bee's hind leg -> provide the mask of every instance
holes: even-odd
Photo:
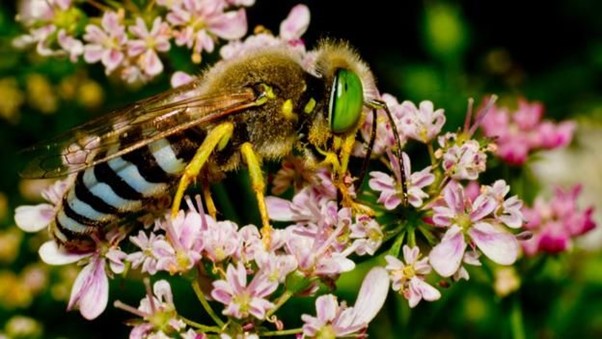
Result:
[[[217,126],[210,131],[201,145],[197,150],[193,158],[187,165],[181,177],[176,193],[174,197],[171,211],[174,218],[177,215],[185,192],[188,187],[197,177],[213,151],[213,150],[217,149],[219,150],[225,147],[233,133],[233,124],[228,121]]]
[[[269,249],[271,242],[272,227],[270,226],[264,194],[265,188],[265,183],[261,169],[260,160],[255,152],[251,143],[247,142],[242,145],[241,150],[242,155],[248,167],[253,191],[254,191],[256,196],[262,223],[262,227],[261,231],[263,238],[262,237],[266,249]]]

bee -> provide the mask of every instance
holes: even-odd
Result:
[[[306,69],[301,57],[282,47],[270,47],[250,52],[237,58],[221,61],[188,84],[139,101],[79,126],[52,140],[24,151],[32,160],[21,174],[26,178],[45,178],[71,175],[74,183],[63,196],[50,231],[57,242],[71,252],[86,252],[94,249],[97,241],[125,217],[143,211],[150,201],[174,193],[171,213],[177,213],[187,187],[199,177],[207,184],[221,179],[226,172],[236,170],[244,163],[248,168],[263,224],[262,232],[269,242],[270,227],[264,196],[265,185],[261,168],[261,160],[277,161],[294,152],[303,155],[310,166],[332,166],[335,182],[348,204],[350,199],[341,180],[345,174],[357,131],[367,112],[365,108],[387,108],[378,100],[374,77],[368,67],[346,43],[325,41],[317,48],[313,65]]]

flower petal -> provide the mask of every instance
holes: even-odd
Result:
[[[180,71],[176,71],[172,76],[170,82],[171,86],[174,88],[184,85],[194,80],[194,77],[184,72]]]
[[[424,300],[429,301],[434,301],[440,299],[441,295],[440,291],[434,287],[423,280],[416,277],[412,278],[410,283],[413,287],[415,289],[420,292],[420,294]]]
[[[212,20],[208,24],[211,31],[213,33],[221,38],[228,40],[240,39],[247,33],[247,23],[246,12],[242,9],[239,10],[226,12]]]
[[[431,265],[436,272],[443,277],[448,277],[453,275],[459,268],[465,251],[466,245],[461,229],[457,226],[452,226],[445,234],[441,242],[432,249],[429,255],[429,260]]]
[[[298,4],[292,8],[289,14],[285,20],[281,23],[279,32],[281,38],[287,41],[300,38],[304,34],[308,27],[310,20],[310,12],[307,6],[302,4]]]
[[[514,235],[499,228],[489,223],[481,222],[475,224],[468,232],[471,238],[477,246],[488,258],[497,263],[503,265],[510,265],[514,263],[517,258],[519,251],[519,243]]]
[[[293,220],[293,212],[291,208],[291,202],[287,200],[280,198],[272,196],[267,196],[265,200],[266,205],[270,219],[278,221],[289,221]]]
[[[383,306],[387,296],[389,288],[389,277],[386,269],[379,267],[374,267],[369,272],[362,283],[354,308],[356,314],[354,319],[353,324],[358,325],[362,324],[367,325],[376,316]]]
[[[338,308],[338,303],[336,297],[331,294],[323,295],[317,298],[315,303],[316,307],[317,317],[320,320],[324,322],[332,321],[336,316]]]
[[[54,207],[49,204],[41,204],[34,206],[20,206],[15,209],[15,222],[20,229],[26,232],[37,232],[47,227],[53,220],[55,213]]]
[[[91,253],[74,253],[65,251],[64,248],[60,247],[56,241],[50,240],[41,245],[38,251],[40,257],[44,263],[51,265],[64,265],[76,262],[82,259],[91,255]]]
[[[72,288],[71,296],[68,306],[68,310],[78,307],[83,317],[89,320],[95,319],[105,310],[108,302],[108,294],[109,282],[104,270],[105,263],[104,259],[95,258],[86,266],[82,270],[77,277]]]

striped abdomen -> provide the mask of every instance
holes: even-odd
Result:
[[[82,171],[77,174],[74,185],[64,194],[61,208],[57,214],[52,232],[57,241],[71,250],[85,251],[96,246],[90,235],[102,232],[103,228],[131,214],[144,209],[144,203],[167,194],[173,184],[177,180],[203,139],[202,135],[192,130],[188,130],[151,143],[139,149]],[[119,150],[118,145],[114,151]]]

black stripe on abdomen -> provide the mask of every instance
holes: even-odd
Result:
[[[127,200],[137,201],[143,199],[143,194],[137,191],[133,188],[124,180],[109,166],[107,162],[99,164],[94,167],[94,175],[96,179],[99,183],[105,183],[120,197]]]
[[[105,220],[94,220],[80,214],[72,209],[66,197],[63,200],[62,208],[66,216],[79,223],[83,225],[95,227],[100,227],[104,226],[109,222],[108,218]],[[106,216],[109,217],[111,216]]]
[[[85,203],[89,205],[97,211],[101,213],[116,215],[120,214],[118,209],[115,207],[110,205],[100,198],[96,196],[88,189],[83,181],[83,177],[84,171],[78,173],[74,187],[75,197]]]

